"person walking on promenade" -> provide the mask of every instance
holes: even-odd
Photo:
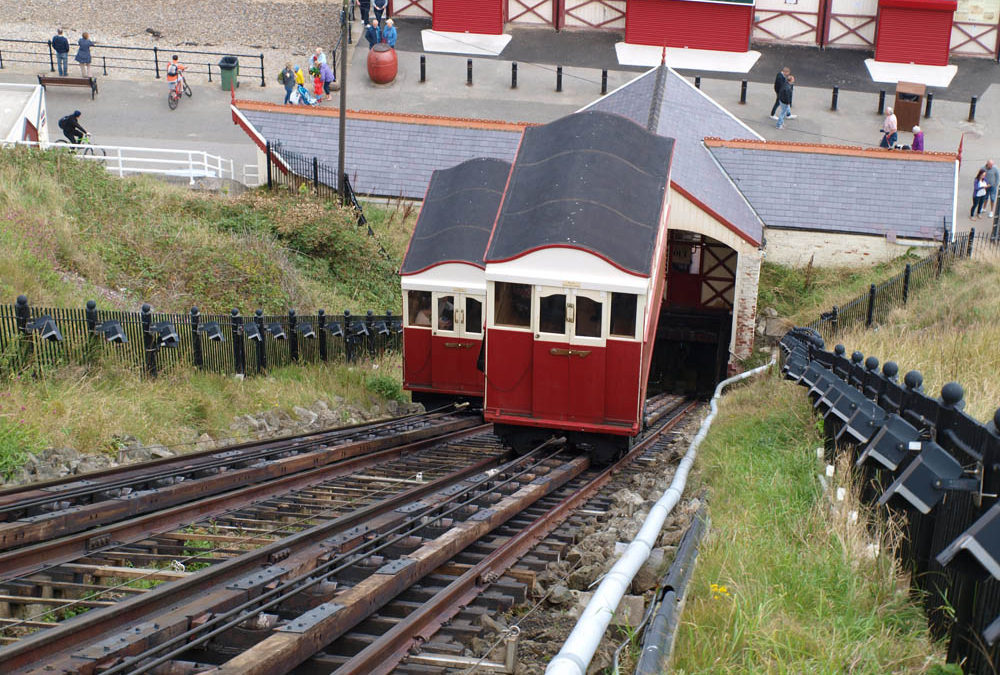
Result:
[[[323,91],[328,97],[331,93],[331,89],[336,80],[334,72],[326,62],[322,62],[319,67],[320,77],[322,81]]]
[[[924,152],[924,134],[918,125],[912,128],[913,136],[913,140],[911,146],[911,150],[918,152]]]
[[[776,128],[782,130],[784,119],[790,117],[790,109],[792,98],[792,93],[795,79],[793,75],[789,74],[783,84],[779,94],[779,107]]]
[[[374,12],[376,20],[381,27],[383,13],[387,19],[388,17],[388,0],[372,0],[372,8]]]
[[[787,76],[791,74],[790,68],[784,67],[777,73],[774,84],[775,100],[770,115],[771,118],[777,120],[778,118],[776,113],[780,104],[779,98],[781,89],[782,89],[787,79]]]
[[[986,168],[981,168],[978,172],[974,180],[972,208],[970,210],[970,220],[975,220],[980,218],[984,206],[987,200],[988,184],[986,178]]]
[[[81,73],[83,77],[91,77],[91,64],[92,58],[91,49],[95,43],[89,37],[88,33],[84,32],[78,42],[78,51],[74,58],[76,62],[80,65]]]
[[[994,160],[989,159],[983,168],[987,184],[987,195],[990,207],[989,216],[992,217],[996,212],[995,208],[997,195],[998,185],[1000,182],[1000,171],[996,166]]]
[[[68,40],[63,34],[63,29],[58,27],[56,35],[51,40],[52,49],[56,53],[58,73],[59,76],[68,76],[68,54],[70,50],[70,45]]]
[[[381,41],[381,32],[379,29],[378,21],[374,18],[372,18],[368,26],[366,27],[364,35],[369,44],[369,49],[371,49]]]
[[[284,86],[286,92],[284,102],[287,105],[291,103],[291,96],[296,87],[296,82],[295,73],[291,62],[287,62],[285,67],[282,71],[281,76],[281,81]]]
[[[357,0],[357,5],[360,10],[362,25],[367,26],[369,22],[370,4],[371,0]]]
[[[887,107],[884,121],[882,129],[883,137],[879,147],[893,149],[898,139],[898,127],[897,120],[892,107]]]
[[[323,64],[327,63],[327,57],[325,53],[321,47],[317,47],[315,50],[315,54],[314,58],[317,64]]]
[[[398,37],[397,30],[392,19],[387,19],[385,27],[382,32],[382,41],[388,44],[389,46],[394,48]]]

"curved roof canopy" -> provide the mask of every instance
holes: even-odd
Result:
[[[413,274],[438,264],[449,262],[466,262],[484,268],[483,257],[499,208],[511,166],[508,162],[490,158],[480,158],[467,161],[448,169],[434,171],[400,273]]]
[[[622,116],[592,110],[573,114],[543,126],[527,128],[523,137],[485,259],[488,263],[509,260],[536,249],[554,246],[569,246],[595,253],[630,273],[648,276],[651,272],[653,254],[669,179],[674,140],[650,132]]]

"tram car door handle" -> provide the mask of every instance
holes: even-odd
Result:
[[[575,304],[571,303],[567,303],[566,308],[566,321],[569,323],[575,323]]]
[[[550,354],[556,356],[577,357],[584,358],[590,355],[591,350],[580,350],[557,348],[550,348]]]
[[[469,349],[473,347],[473,345],[469,343],[464,343],[466,344],[455,342],[445,342],[444,344],[445,348],[454,349]]]

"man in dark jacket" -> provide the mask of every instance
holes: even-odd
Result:
[[[381,41],[381,33],[378,22],[375,18],[372,18],[368,26],[366,27],[364,35],[369,44],[369,49],[372,48]]]
[[[359,8],[361,16],[362,25],[367,26],[369,22],[369,15],[371,4],[371,0],[357,0],[357,4]]]
[[[59,76],[66,76],[68,73],[68,54],[70,50],[69,40],[63,34],[63,29],[59,28],[56,35],[51,40],[51,45],[56,54],[57,59],[58,73]]]
[[[779,95],[782,88],[791,72],[788,67],[784,67],[777,73],[774,84],[774,90],[776,97],[770,115],[771,119],[778,119],[776,112],[780,104]],[[789,113],[788,118],[793,119],[798,116]]]
[[[793,87],[795,79],[791,74],[788,74],[778,94],[779,109],[778,109],[776,129],[783,129],[783,123],[785,118],[790,116],[790,109],[792,98]]]
[[[88,132],[80,125],[79,120],[81,112],[77,110],[70,114],[63,117],[58,121],[58,125],[70,143],[78,144],[83,136]]]

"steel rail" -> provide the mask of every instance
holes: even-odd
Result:
[[[344,515],[215,565],[184,578],[158,587],[104,609],[87,612],[53,628],[36,633],[18,642],[0,649],[0,673],[43,661],[56,653],[68,652],[78,646],[98,639],[108,632],[141,620],[155,612],[178,604],[181,598],[196,596],[268,563],[273,556],[350,529],[362,523],[481,472],[497,463],[497,457],[488,457],[458,471],[423,485],[413,487],[395,496]],[[460,432],[449,436],[469,436],[489,428],[485,425],[473,431]],[[378,454],[402,453],[408,450],[398,448]],[[116,623],[110,627],[104,624],[110,617]],[[432,441],[419,441],[420,446]]]
[[[404,445],[383,450],[297,473],[290,473],[271,481],[251,485],[229,492],[208,497],[112,524],[14,550],[0,553],[0,582],[42,571],[90,553],[95,553],[109,548],[113,541],[115,546],[141,540],[153,534],[185,526],[199,519],[215,516],[232,508],[321,482],[411,452],[423,449],[440,442],[474,435],[487,431],[490,425],[481,425],[444,434],[435,438],[423,439]],[[103,540],[108,543],[95,545]]]
[[[466,606],[540,541],[554,530],[575,510],[598,493],[616,475],[680,422],[699,403],[687,400],[666,408],[661,417],[670,416],[616,463],[605,468],[585,486],[577,490],[477,563],[415,611],[334,671],[334,675],[380,675],[391,672],[410,652],[411,648],[426,640],[446,622]]]
[[[439,520],[482,498],[480,493],[470,499],[456,505],[457,499],[482,486],[474,483],[443,502],[425,509],[385,532],[373,542],[377,545],[361,554],[353,549],[316,566],[249,601],[220,614],[216,614],[206,623],[175,636],[102,672],[106,675],[115,675],[119,673],[140,674],[166,663],[195,647],[247,621],[247,609],[257,614],[277,606],[292,596],[323,582],[331,576],[397,543],[423,527],[430,513],[446,507],[452,507],[447,511],[434,515],[432,520]],[[491,487],[494,492],[525,474],[534,470],[557,453],[553,453]],[[536,459],[529,454],[517,458],[498,468],[498,473]],[[179,644],[177,648],[149,662],[150,655]],[[377,608],[371,604],[371,598],[366,597],[366,607],[373,613]],[[531,452],[537,452],[550,443],[546,442]],[[408,531],[396,534],[409,527]],[[341,629],[345,632],[350,626]]]
[[[165,478],[222,467],[262,458],[289,450],[300,450],[340,439],[390,428],[419,416],[428,421],[453,413],[449,412],[414,416],[405,416],[382,421],[253,441],[134,464],[13,487],[0,490],[0,515],[27,509],[44,503],[87,496],[140,483],[148,483]],[[86,481],[87,485],[73,486]],[[113,480],[106,482],[100,480],[109,478]]]
[[[260,460],[248,467],[219,472],[204,478],[185,481],[148,491],[142,491],[90,504],[73,507],[36,517],[0,523],[0,550],[7,550],[51,539],[190,501],[208,495],[224,493],[250,483],[256,483],[277,477],[332,464],[407,442],[476,425],[476,419],[468,418],[447,423],[437,428],[423,428],[394,436],[359,441],[322,449],[315,449],[274,460]]]

